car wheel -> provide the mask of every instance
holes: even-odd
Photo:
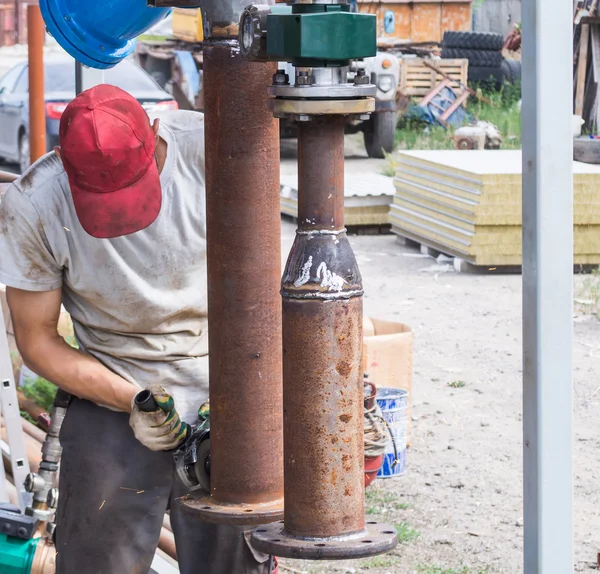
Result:
[[[372,114],[371,118],[367,122],[364,129],[364,136],[365,146],[368,156],[374,158],[384,158],[386,153],[391,153],[394,149],[397,120],[396,111],[386,111]]]
[[[28,135],[24,132],[19,139],[19,155],[20,173],[23,174],[27,170],[30,165],[30,148]]]

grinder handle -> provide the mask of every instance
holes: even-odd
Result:
[[[149,390],[145,389],[137,394],[134,400],[136,406],[143,412],[154,412],[160,409],[153,395]]]

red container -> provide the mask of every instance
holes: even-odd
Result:
[[[365,469],[364,473],[365,477],[365,488],[367,488],[375,479],[383,463],[384,456],[383,454],[376,457],[365,457]]]

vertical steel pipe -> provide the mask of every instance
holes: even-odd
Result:
[[[279,185],[279,141],[278,124],[266,108],[266,89],[275,70],[275,65],[251,63],[241,56],[235,40],[212,40],[204,43],[207,230],[211,431],[211,494],[216,503],[259,505],[283,499],[282,368],[280,279],[281,275]]]
[[[344,116],[328,116],[299,124],[299,222],[296,240],[289,258],[283,282],[284,421],[285,529],[291,536],[319,538],[347,535],[362,532],[365,526],[364,520],[362,342],[362,286],[361,277],[344,228]]]
[[[30,162],[34,162],[46,153],[46,123],[44,81],[44,59],[43,50],[45,35],[45,25],[38,5],[29,4],[27,8],[28,42],[29,103],[29,128]]]

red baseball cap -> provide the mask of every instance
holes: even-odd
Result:
[[[67,107],[61,117],[59,135],[62,161],[69,180],[74,205],[79,221],[86,232],[96,238],[112,238],[137,232],[149,226],[157,218],[161,208],[162,194],[158,169],[155,158],[155,135],[148,116],[137,100],[126,92],[112,85],[102,84],[80,93]]]

